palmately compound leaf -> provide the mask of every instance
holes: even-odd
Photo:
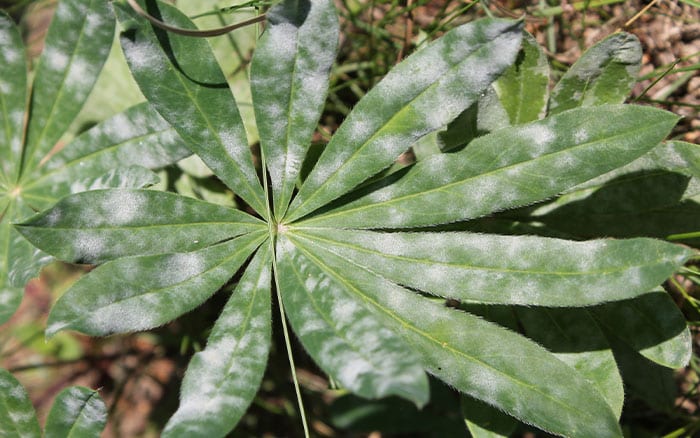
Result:
[[[265,371],[271,340],[271,247],[266,244],[257,252],[221,313],[209,336],[206,348],[192,357],[183,381],[179,407],[166,426],[163,437],[196,436],[224,436],[233,428],[243,415],[255,396]]]
[[[628,97],[635,82],[641,65],[642,49],[637,37],[628,33],[620,32],[612,35],[585,51],[580,58],[565,74],[551,92],[549,107],[549,114],[556,114],[569,109],[581,106],[588,106],[615,103],[622,103]]]
[[[39,438],[41,433],[34,409],[25,389],[7,370],[0,368],[0,436],[14,438]]]
[[[616,104],[574,109],[541,120],[497,130],[469,142],[463,150],[449,153],[433,150],[411,167],[381,178],[376,176],[419,140],[442,129],[473,104],[515,60],[522,37],[521,23],[487,19],[460,26],[403,61],[353,108],[305,179],[299,174],[327,87],[325,81],[337,41],[331,0],[287,0],[269,10],[270,21],[252,64],[254,108],[260,129],[264,185],[258,177],[236,105],[207,42],[166,33],[143,20],[122,0],[114,3],[123,26],[121,41],[134,76],[148,98],[222,181],[254,210],[257,216],[177,196],[133,190],[105,191],[73,195],[18,227],[36,245],[62,257],[105,262],[76,283],[58,302],[49,317],[48,335],[67,328],[98,335],[152,328],[196,307],[232,279],[240,278],[204,349],[193,357],[184,381],[180,407],[167,425],[165,435],[203,434],[222,437],[233,428],[253,399],[270,346],[271,292],[275,290],[287,318],[306,351],[333,380],[354,393],[371,399],[395,394],[422,406],[428,399],[426,371],[470,397],[553,434],[565,436],[622,436],[617,420],[621,404],[619,380],[605,340],[598,336],[602,353],[569,332],[598,324],[585,310],[575,309],[576,322],[566,320],[567,308],[637,297],[659,284],[693,254],[687,249],[651,239],[576,241],[427,230],[420,227],[464,221],[545,200],[636,160],[659,144],[675,124],[677,116],[655,109]],[[539,305],[549,310],[532,309],[508,329],[479,312],[479,303]],[[194,27],[191,21],[165,2],[147,1],[148,12],[180,27]],[[104,245],[88,257],[77,249],[78,233]],[[516,107],[520,122],[541,116],[543,92],[540,82],[535,112]],[[118,239],[142,239],[141,244],[119,248]]]
[[[146,104],[138,105],[95,126],[65,146],[57,143],[74,120],[93,86],[112,44],[115,23],[108,3],[103,1],[63,0],[58,3],[34,77],[31,99],[27,99],[26,55],[19,32],[10,18],[0,11],[0,255],[0,324],[11,316],[21,300],[24,286],[51,259],[47,254],[37,250],[11,227],[11,223],[25,219],[37,211],[48,207],[67,194],[85,190],[109,187],[144,187],[157,181],[150,169],[162,167],[190,154],[172,128]]]
[[[107,422],[107,409],[104,402],[96,391],[83,387],[70,387],[62,391],[57,397],[53,404],[46,421],[44,436],[48,438],[71,438],[98,437],[102,432]]]

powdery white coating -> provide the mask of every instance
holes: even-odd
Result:
[[[21,52],[18,50],[10,46],[0,45],[0,57],[8,64],[14,63],[19,60]],[[9,40],[9,37],[5,36],[2,38],[6,38],[6,40]]]
[[[2,289],[4,290],[0,290],[0,306],[7,306],[11,303],[15,301],[16,299],[17,294],[11,290],[7,289]]]
[[[57,48],[53,46],[46,46],[41,56],[45,61],[48,68],[55,71],[61,71],[65,69],[68,65],[70,59],[68,55]]]
[[[102,238],[97,236],[93,233],[78,233],[72,241],[72,249],[75,260],[96,260],[105,251],[107,242]]]
[[[532,124],[524,126],[520,130],[520,134],[522,138],[529,140],[532,147],[532,156],[535,157],[543,154],[556,138],[555,132],[548,126],[542,123]]]
[[[141,193],[134,191],[109,190],[105,192],[105,196],[101,203],[101,207],[104,212],[108,212],[109,217],[104,219],[104,222],[116,225],[123,225],[128,224],[135,220],[142,212],[147,201],[146,197]]]
[[[200,252],[194,252],[190,253],[179,253],[171,255],[165,262],[167,268],[163,272],[164,277],[162,280],[164,284],[174,284],[182,282],[202,273],[205,269],[206,265],[204,255]]]

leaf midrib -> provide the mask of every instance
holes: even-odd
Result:
[[[645,263],[626,266],[613,270],[608,271],[602,270],[582,271],[559,271],[555,272],[551,271],[522,270],[516,269],[501,269],[497,268],[473,265],[465,265],[457,263],[437,261],[426,259],[411,258],[407,256],[383,253],[379,251],[359,246],[355,246],[347,242],[341,242],[321,237],[317,235],[304,233],[302,231],[294,234],[312,241],[317,240],[331,245],[335,245],[352,249],[362,252],[402,261],[433,265],[441,265],[466,269],[469,270],[481,270],[489,272],[500,272],[522,274],[530,274],[548,276],[556,276],[611,275],[632,268],[639,267],[654,266],[662,262],[662,258]],[[332,230],[332,228],[322,228],[320,227],[316,229],[325,229]]]
[[[441,342],[429,334],[410,324],[371,298],[365,295],[333,270],[309,252],[303,249],[302,245],[294,245],[316,264],[324,270],[335,277],[338,281],[344,284],[351,290],[355,291],[362,299],[381,311],[404,327],[416,333],[437,345],[441,348],[449,350],[454,355],[463,357],[467,360],[489,369],[498,374],[503,376],[518,385],[531,390],[550,400],[556,404],[561,406],[566,410],[577,414],[581,414],[586,417],[592,417],[588,413],[579,410],[572,406],[568,405],[546,393],[541,391],[535,386],[519,380],[488,364],[480,360],[454,348],[448,343]],[[364,271],[364,267],[354,264]],[[292,236],[288,237],[293,240]]]
[[[348,209],[344,209],[329,213],[320,215],[298,222],[298,224],[308,224],[320,220],[326,221],[331,218],[370,209],[383,207],[407,200],[429,195],[438,192],[463,184],[475,179],[493,175],[527,163],[531,163],[546,158],[551,158],[554,156],[587,147],[594,147],[609,140],[627,136],[628,131],[610,136],[603,139],[582,143],[574,146],[540,155],[533,159],[521,161],[514,163],[449,183],[437,187],[403,195],[384,201],[362,205]],[[659,122],[640,129],[643,131],[648,131],[665,122]],[[638,128],[636,132],[641,131]]]

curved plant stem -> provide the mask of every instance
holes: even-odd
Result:
[[[134,11],[146,19],[154,25],[160,28],[180,35],[198,37],[210,37],[223,35],[239,28],[263,21],[264,21],[266,17],[265,14],[261,14],[249,19],[223,27],[209,30],[205,30],[185,29],[170,25],[152,16],[141,8],[135,0],[127,0],[128,3]]]

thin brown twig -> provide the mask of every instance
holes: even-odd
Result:
[[[186,29],[170,25],[152,16],[142,9],[135,0],[127,0],[128,3],[135,12],[146,19],[155,26],[173,33],[186,36],[199,37],[211,37],[223,35],[237,29],[253,24],[264,21],[267,15],[262,14],[246,20],[219,28],[207,30]]]

